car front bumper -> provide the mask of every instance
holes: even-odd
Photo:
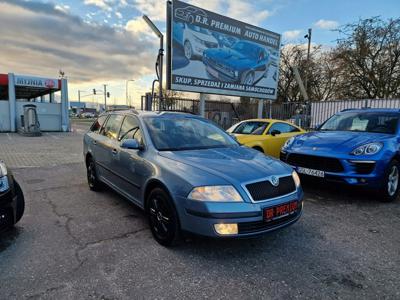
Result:
[[[0,232],[6,229],[12,225],[14,224],[16,218],[15,213],[16,213],[17,197],[14,191],[14,187],[13,183],[10,182],[11,180],[11,175],[9,178],[10,186],[10,189],[2,193],[0,193]]]
[[[382,185],[387,167],[391,160],[387,158],[380,158],[378,159],[362,157],[358,158],[353,156],[337,157],[331,156],[328,158],[333,158],[338,160],[342,166],[342,170],[337,172],[328,171],[316,168],[310,168],[324,171],[324,175],[323,180],[343,183],[352,186],[359,186],[371,189],[379,189]],[[281,160],[289,164],[297,171],[302,167],[309,168],[301,164],[292,164],[287,160],[287,156],[295,152],[281,152],[280,157]],[[301,176],[313,177],[313,176],[301,174],[301,172],[298,172]],[[303,154],[307,155],[310,153],[305,153]],[[321,155],[321,156],[328,157],[328,156]]]
[[[176,200],[186,203],[178,209],[182,230],[204,236],[222,238],[235,238],[256,236],[291,225],[297,221],[302,216],[303,200],[303,192],[300,187],[295,193],[276,199],[269,201],[261,201],[257,203],[242,202],[238,203],[220,203],[196,201],[188,199],[182,197]],[[297,210],[289,215],[270,221],[264,221],[264,210],[270,208],[293,202],[297,202]],[[215,229],[215,224],[237,224],[238,230],[237,234],[220,235]]]

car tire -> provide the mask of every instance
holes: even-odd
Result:
[[[247,72],[249,73],[244,73],[242,76],[241,80],[241,84],[250,85],[251,87],[254,83],[254,74],[251,72]]]
[[[149,225],[153,236],[158,243],[166,247],[175,246],[181,241],[181,232],[179,218],[172,200],[168,193],[163,188],[155,188],[149,194],[147,202],[147,210]]]
[[[189,60],[191,60],[193,57],[193,49],[191,43],[189,41],[185,41],[184,46],[184,51],[185,57]]]
[[[17,197],[16,208],[16,212],[15,223],[19,222],[21,219],[24,213],[25,209],[25,201],[23,192],[20,186],[17,181],[14,181],[15,191]]]
[[[97,173],[96,166],[94,161],[90,156],[87,161],[87,179],[90,190],[95,191],[99,191],[102,189],[102,185],[98,178]]]
[[[382,187],[379,193],[379,199],[383,202],[391,202],[397,199],[400,189],[400,165],[398,161],[397,160],[393,160],[389,165],[385,173]]]

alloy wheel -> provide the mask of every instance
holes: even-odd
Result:
[[[399,171],[397,166],[395,164],[391,169],[389,174],[388,183],[388,193],[391,197],[392,196],[397,192],[399,181]]]
[[[192,48],[190,43],[188,42],[187,41],[184,45],[184,50],[185,56],[187,59],[191,59],[192,55]]]
[[[163,198],[157,196],[152,198],[150,202],[149,212],[150,214],[150,219],[151,225],[156,235],[161,239],[167,239],[171,233],[171,230],[173,230],[173,224],[172,213],[170,209]]]
[[[91,160],[87,168],[87,175],[88,183],[90,187],[94,187],[96,182],[96,176],[94,164]]]

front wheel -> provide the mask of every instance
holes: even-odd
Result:
[[[399,192],[400,168],[399,162],[397,160],[393,160],[389,165],[385,174],[384,180],[383,183],[380,193],[381,195],[380,200],[384,202],[391,202],[395,200],[398,196]]]
[[[247,85],[252,86],[254,83],[254,74],[251,72],[247,73],[246,75],[246,73],[242,76],[241,83]]]
[[[160,244],[166,247],[176,245],[181,239],[181,232],[180,228],[179,219],[173,203],[169,195],[164,190],[160,188],[155,188],[150,194],[148,198],[148,213],[149,225],[154,238]]]
[[[185,57],[189,60],[191,60],[193,57],[193,51],[191,43],[188,41],[187,40],[184,44],[184,51]]]

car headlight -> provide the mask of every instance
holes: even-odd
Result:
[[[290,147],[293,143],[295,141],[295,137],[292,137],[287,140],[286,141],[282,148],[282,149],[286,149]]]
[[[299,188],[301,184],[299,175],[298,175],[296,171],[293,171],[292,174],[293,179],[295,183],[295,185],[298,189]]]
[[[357,155],[355,156],[364,155],[373,155],[377,153],[382,149],[383,145],[382,143],[370,143],[358,147],[351,152],[352,155]]]
[[[243,200],[240,195],[234,187],[229,185],[223,186],[206,186],[196,187],[189,193],[188,198],[194,200],[202,201],[219,202],[242,202]]]
[[[0,161],[0,192],[3,192],[8,190],[9,188],[9,184],[7,174],[7,169],[4,163]]]
[[[193,36],[195,41],[203,45],[205,45],[205,41],[201,39],[194,35],[195,36]]]

